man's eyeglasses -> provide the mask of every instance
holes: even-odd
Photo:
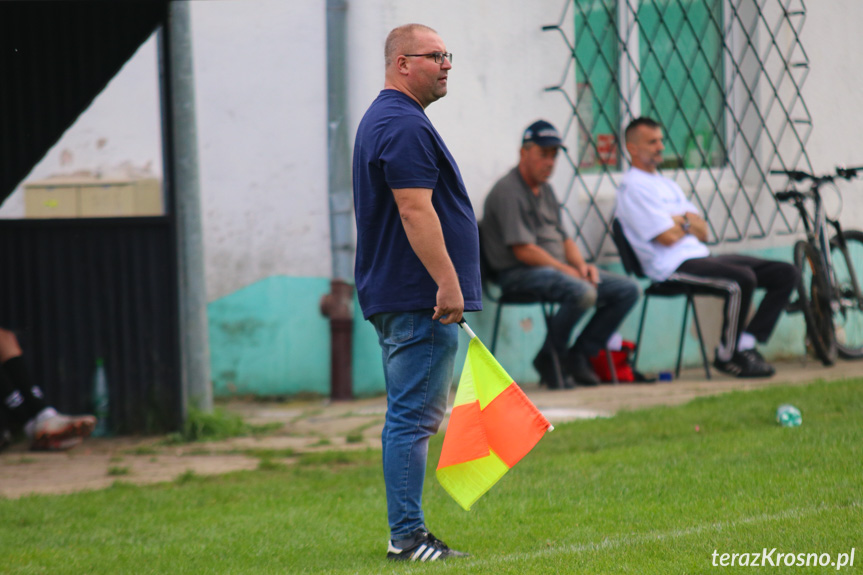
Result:
[[[419,54],[405,54],[402,56],[411,57],[429,57],[433,58],[436,64],[442,64],[445,57],[452,65],[453,59],[452,53],[432,52],[433,53]]]

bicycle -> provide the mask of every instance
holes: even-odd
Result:
[[[797,241],[794,247],[794,263],[801,273],[802,279],[798,286],[798,300],[789,305],[789,311],[802,311],[806,323],[808,340],[817,356],[824,365],[832,365],[838,356],[844,359],[855,359],[863,357],[863,247],[863,232],[855,230],[844,230],[838,221],[827,217],[824,211],[820,188],[839,179],[851,180],[863,171],[863,166],[854,168],[836,167],[836,173],[818,176],[797,170],[770,170],[771,174],[785,175],[794,182],[811,181],[808,191],[789,190],[775,193],[776,201],[792,203],[799,213],[805,227],[806,239]],[[828,224],[834,228],[835,234],[828,240]],[[807,210],[807,199],[813,202],[812,213]]]

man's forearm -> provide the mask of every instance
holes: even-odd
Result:
[[[405,232],[412,249],[438,286],[447,286],[453,289],[459,286],[457,273],[447,251],[439,217],[431,201],[432,190],[419,188],[393,190],[394,195]]]
[[[413,218],[402,220],[407,237],[412,248],[415,253],[438,286],[446,284],[458,284],[458,277],[456,271],[447,251],[440,222],[436,212],[432,208],[429,213]]]
[[[540,266],[560,268],[564,265],[544,249],[535,244],[521,244],[512,246],[513,254],[522,264],[533,267],[540,267]]]
[[[582,274],[586,272],[587,263],[573,239],[567,238],[564,242],[565,256],[568,263]]]
[[[708,235],[707,221],[698,214],[689,212],[685,214],[689,224],[689,233],[693,235],[702,242],[706,242]]]
[[[707,241],[707,225],[705,220],[696,214],[690,213],[683,215],[672,216],[675,225],[653,239],[663,245],[668,246],[672,245],[687,235],[692,235],[702,242]]]
[[[596,276],[597,271],[585,263],[578,252],[579,258],[582,262],[580,266],[573,265],[559,261],[544,249],[534,244],[520,244],[512,246],[513,253],[520,262],[528,266],[537,267],[551,267],[570,276],[578,278],[586,278],[596,284]],[[570,249],[565,247],[565,254],[568,260],[570,256]]]

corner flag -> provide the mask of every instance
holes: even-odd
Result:
[[[546,431],[554,429],[466,324],[462,322],[462,326],[471,337],[467,355],[446,432],[436,475],[443,488],[466,510],[496,483],[500,478],[532,449]]]

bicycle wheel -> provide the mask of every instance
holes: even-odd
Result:
[[[801,273],[801,281],[798,287],[799,306],[804,315],[806,323],[808,340],[817,356],[823,364],[829,366],[835,362],[837,351],[833,326],[828,284],[820,254],[815,248],[805,241],[796,242],[794,249],[794,262]]]
[[[847,359],[863,358],[863,299],[861,295],[863,288],[863,231],[846,231],[843,233],[845,240],[845,248],[842,247],[838,237],[831,238],[831,255],[834,274],[834,291],[838,305],[834,305],[833,320],[837,350],[840,356]]]

